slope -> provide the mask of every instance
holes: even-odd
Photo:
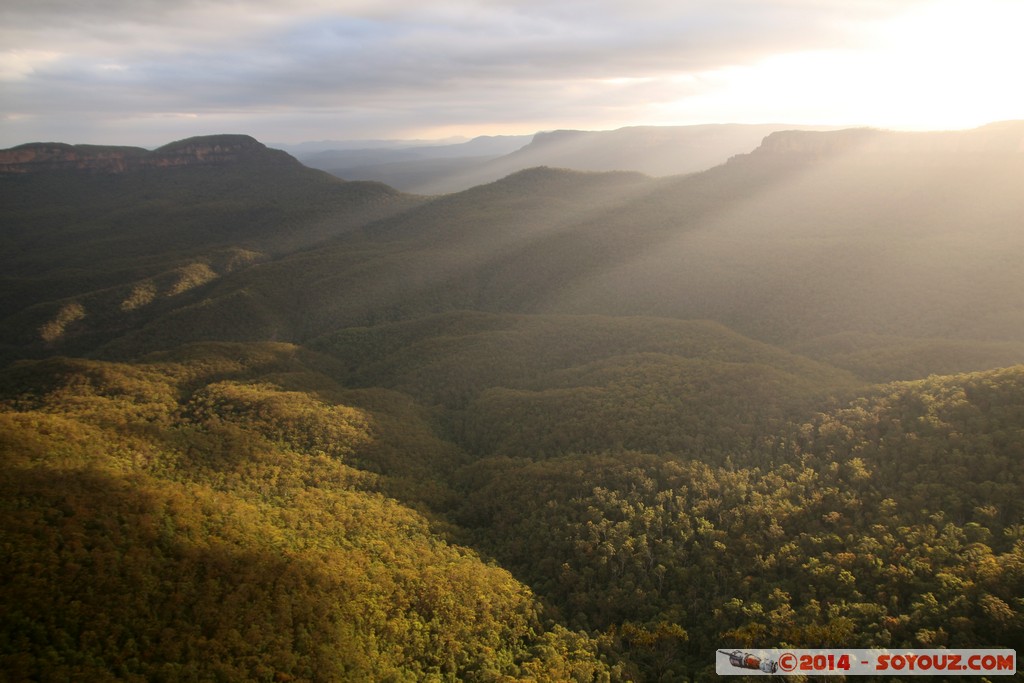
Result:
[[[762,647],[765,641],[800,647],[1010,647],[1024,636],[1024,539],[1022,535],[1024,367],[887,385],[779,433],[755,447],[761,458],[739,466],[731,459],[682,460],[630,451],[557,457],[494,457],[481,460],[459,471],[464,500],[454,518],[472,532],[470,537],[558,609],[571,626],[605,634],[649,680],[675,680],[711,674],[714,651],[726,642],[732,647]]]
[[[569,452],[634,449],[702,459],[722,452],[744,453],[754,441],[773,433],[781,424],[831,396],[852,392],[860,384],[849,374],[743,337],[713,322],[631,317],[516,315],[450,313],[402,323],[344,330],[313,341],[313,347],[338,359],[345,383],[360,386],[383,386],[407,393],[424,404],[444,408],[454,438],[476,455],[500,453],[548,457]]]
[[[397,443],[399,452],[439,452],[400,401],[376,398],[373,410],[360,407],[365,395],[348,394],[316,370],[317,357],[286,345],[221,345],[187,349],[131,365],[57,359],[14,366],[0,380],[2,542],[7,549],[0,564],[0,665],[14,679],[158,680],[162,679],[293,680],[493,680],[505,676],[543,680],[608,680],[609,667],[598,661],[594,641],[545,622],[540,604],[524,586],[468,549],[448,543],[425,516],[377,492],[388,484],[358,468],[361,461],[374,459],[392,439],[418,438],[420,443]],[[400,431],[387,422],[396,418],[407,426]],[[443,469],[448,453],[429,466]]]
[[[1009,124],[971,138],[916,137],[868,131],[776,134],[761,149],[703,173],[655,180],[632,174],[597,174],[538,168],[434,201],[308,251],[224,280],[199,304],[183,310],[118,343],[118,353],[216,336],[206,325],[246,310],[244,340],[278,336],[300,342],[338,327],[400,320],[452,309],[517,312],[652,316],[715,320],[754,339],[813,350],[816,340],[850,334],[913,340],[930,348],[938,363],[913,365],[894,356],[880,370],[853,363],[874,380],[980,368],[1021,360],[1018,345],[1024,341],[1024,295],[1014,264],[1024,256],[1024,198],[1016,184],[1024,171],[1024,156],[1008,140],[1021,138],[1020,126]],[[943,360],[942,345],[952,340],[966,348],[952,364]]]
[[[442,178],[467,175],[472,169],[518,149],[530,141],[530,136],[481,136],[465,142],[449,144],[428,144],[398,141],[389,141],[386,145],[374,146],[370,143],[341,143],[330,149],[308,152],[296,148],[295,154],[307,166],[323,170],[345,180],[369,180],[378,181],[407,192],[431,194],[432,187]],[[481,179],[455,188],[462,191],[487,180]]]
[[[587,171],[632,171],[654,176],[666,176],[698,172],[720,165],[733,156],[750,152],[770,133],[793,128],[783,124],[746,125],[742,124],[711,124],[688,126],[649,126],[629,127],[607,131],[558,130],[536,134],[530,144],[502,157],[489,161],[460,178],[445,178],[422,186],[417,190],[425,193],[456,189],[473,184],[492,181],[523,169],[539,166],[548,166]]]
[[[760,125],[718,124],[714,125],[630,127],[606,131],[561,130],[537,133],[532,139],[502,138],[434,148],[419,147],[403,150],[381,150],[378,157],[392,160],[386,163],[358,163],[360,155],[350,150],[302,158],[305,163],[328,171],[343,178],[379,180],[404,190],[421,194],[437,194],[459,192],[538,165],[586,171],[633,171],[655,176],[661,176],[702,171],[725,162],[730,156],[750,152],[769,133],[790,128],[781,124]],[[515,148],[495,154],[497,143],[515,142]],[[487,156],[480,156],[484,150],[492,152]]]
[[[743,646],[1012,647],[1024,637],[1021,445],[1024,370],[1020,367],[869,387],[850,373],[880,379],[1012,361],[1019,350],[1021,220],[1019,126],[1008,125],[963,136],[904,136],[873,131],[772,135],[757,152],[701,174],[662,179],[537,168],[347,230],[310,248],[237,267],[211,265],[146,275],[154,289],[93,290],[59,301],[63,308],[43,326],[3,324],[50,338],[38,353],[85,352],[123,362],[61,358],[17,363],[0,373],[3,540],[0,664],[18,678],[452,680],[676,680],[706,676],[722,642]],[[97,310],[139,314],[108,326]],[[226,186],[225,198],[241,201],[245,190]],[[235,246],[201,256],[230,259]]]
[[[551,252],[549,259],[519,274],[511,270],[519,253],[547,240],[558,240],[584,218],[599,216],[631,196],[648,191],[653,181],[637,174],[594,174],[548,169],[531,169],[494,183],[432,201],[394,218],[383,220],[310,249],[226,278],[211,288],[204,299],[176,311],[110,345],[104,352],[126,356],[197,340],[227,338],[241,341],[274,338],[301,341],[346,325],[367,325],[453,309],[520,310],[537,307],[531,302],[559,285],[560,278],[573,276],[572,268],[558,269],[554,260],[563,257],[562,252]],[[220,323],[241,320],[242,325]]]
[[[247,136],[211,136],[177,142],[151,153],[139,149],[125,158],[148,161],[110,168],[113,152],[69,147],[75,168],[25,163],[20,172],[0,173],[0,201],[4,206],[4,228],[0,234],[0,320],[13,316],[1,324],[3,345],[39,349],[82,327],[107,334],[134,326],[186,298],[186,293],[219,277],[413,207],[419,201],[380,184],[347,183],[305,167],[281,151],[270,150]],[[73,348],[88,349],[91,341]]]
[[[948,145],[942,136],[916,138],[868,131],[857,135],[839,133],[781,134],[769,137],[759,152],[736,159],[700,179],[681,179],[661,196],[645,198],[650,204],[668,206],[675,196],[689,194],[714,173],[727,182],[744,174],[765,179],[760,189],[732,197],[701,217],[675,214],[680,229],[666,239],[654,241],[607,270],[567,288],[551,310],[624,313],[642,306],[663,315],[715,318],[750,335],[777,342],[802,343],[814,337],[846,332],[917,337],[1021,341],[1024,337],[1024,294],[1010,264],[1024,253],[1024,238],[1019,228],[1024,217],[1024,203],[1017,182],[1024,171],[1024,157],[1019,150],[1022,125],[1008,125],[994,131],[1000,153],[984,148],[991,138],[981,135],[977,147]]]

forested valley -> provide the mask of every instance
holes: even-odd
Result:
[[[890,134],[879,131],[773,132],[757,149],[704,172],[664,178],[536,167],[459,193],[429,197],[405,194],[380,183],[341,181],[240,135],[185,141],[162,148],[165,155],[205,144],[238,151],[227,161],[111,173],[66,169],[1,174],[0,296],[0,678],[13,681],[681,681],[714,679],[716,649],[771,647],[1017,647],[1024,642],[1024,295],[1018,268],[1024,256],[1024,126],[1008,122],[958,134]]]

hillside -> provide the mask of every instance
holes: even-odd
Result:
[[[294,165],[294,160],[278,150],[270,150],[248,135],[214,135],[191,138],[174,142],[152,151],[134,147],[83,145],[71,145],[60,143],[31,143],[0,151],[0,173],[30,175],[68,171],[101,174],[124,174],[147,168],[165,168],[181,166],[218,166],[245,163]]]
[[[729,124],[686,126],[650,126],[630,127],[607,131],[560,130],[538,133],[529,144],[507,155],[484,164],[471,179],[477,184],[494,180],[526,168],[548,166],[587,171],[632,171],[654,176],[667,176],[700,172],[719,165],[736,155],[748,153],[759,145],[764,137],[774,132],[793,128],[785,124],[757,125]],[[426,185],[420,191],[436,190],[432,185]]]
[[[1016,265],[1024,258],[1023,125],[1011,122],[959,133],[903,134],[873,130],[772,132],[755,150],[699,173],[667,177],[536,167],[452,194],[421,198],[378,183],[344,182],[242,136],[182,141],[153,152],[47,145],[63,162],[0,174],[3,209],[0,303],[0,671],[16,680],[710,681],[719,647],[1014,647],[1024,640],[1024,294]],[[126,159],[188,158],[221,145],[208,162],[143,165]]]
[[[1019,226],[1024,210],[1015,180],[1021,176],[1020,125],[1002,127],[1002,153],[905,151],[897,134],[882,135],[895,150],[866,157],[862,151],[840,147],[828,159],[777,152],[773,143],[785,135],[770,136],[761,150],[699,175],[661,181],[595,216],[584,213],[503,257],[506,266],[476,277],[498,292],[529,290],[533,276],[545,311],[628,314],[640,313],[717,319],[756,338],[785,343],[810,337],[854,331],[903,336],[1021,341],[1019,287],[1009,261],[1022,253]],[[793,137],[845,140],[843,133],[805,133]],[[907,135],[916,144],[946,139]]]
[[[138,164],[107,170],[108,153],[83,153],[80,146],[71,154],[75,167],[25,161],[21,169],[0,173],[0,191],[5,209],[3,268],[8,275],[44,274],[53,269],[113,269],[125,263],[131,266],[215,247],[230,246],[279,253],[300,247],[409,206],[413,199],[385,186],[371,183],[345,183],[319,171],[308,169],[283,152],[272,150],[245,136],[211,136],[172,143],[153,152],[139,150],[122,158],[145,160]],[[311,222],[315,219],[336,224],[329,227]],[[232,147],[223,138],[240,141]]]
[[[109,153],[74,147],[75,168],[25,162],[30,171],[0,173],[0,202],[4,207],[4,229],[0,235],[0,321],[0,345],[49,353],[53,343],[86,324],[83,334],[116,334],[180,304],[210,282],[297,249],[308,247],[373,221],[408,209],[422,201],[378,183],[345,183],[323,172],[308,169],[283,152],[268,149],[248,136],[214,136],[172,143],[153,152],[137,151],[137,156],[154,162],[108,170]],[[62,348],[85,350],[94,342]],[[78,168],[95,160],[98,167]]]
[[[758,150],[698,177],[681,179],[619,213],[625,217],[641,216],[653,206],[665,207],[676,229],[659,235],[648,229],[648,245],[595,275],[572,283],[549,308],[569,312],[630,312],[641,306],[656,314],[686,317],[712,317],[756,338],[785,343],[803,343],[815,337],[848,332],[917,337],[1019,341],[1024,337],[1019,281],[1008,264],[1024,252],[1019,226],[1024,218],[1024,201],[1016,184],[1024,169],[1024,157],[1019,150],[1024,131],[1019,123],[1002,132],[1001,152],[903,150],[901,140],[929,142],[916,134],[873,136],[887,140],[889,152],[867,152],[845,133],[776,134]],[[810,153],[777,152],[775,139],[794,142],[838,140],[826,159]],[[707,195],[722,191],[713,211],[697,216],[679,201]]]
[[[589,677],[608,668],[596,661],[595,644],[583,635],[545,628],[538,599],[506,571],[484,562],[474,551],[448,543],[425,516],[377,492],[388,485],[357,467],[389,450],[435,449],[444,464],[445,448],[430,443],[386,442],[415,434],[415,416],[362,407],[361,395],[344,392],[304,363],[315,359],[283,344],[233,348],[221,345],[129,366],[61,360],[19,366],[5,374],[0,429],[3,434],[2,539],[6,549],[2,563],[0,665],[10,679],[71,679],[386,680],[481,680],[541,673]],[[378,425],[399,419],[406,428],[380,434]]]
[[[652,681],[707,671],[708,653],[727,641],[731,647],[761,647],[766,640],[798,647],[961,647],[1021,642],[1024,541],[1020,538],[1021,367],[1006,370],[886,386],[859,400],[828,411],[763,445],[762,464],[738,467],[727,461],[682,460],[649,454],[613,452],[545,460],[499,457],[481,460],[459,473],[465,499],[454,519],[473,531],[472,538],[558,607],[569,625],[612,634]]]
[[[785,125],[719,124],[715,125],[630,127],[607,131],[560,130],[538,133],[531,138],[508,138],[480,139],[457,145],[399,149],[341,150],[302,156],[302,162],[346,179],[378,180],[408,192],[431,195],[458,192],[531,168],[541,166],[587,171],[631,171],[653,176],[674,175],[702,171],[723,163],[734,155],[750,152],[770,133],[791,128]]]
[[[245,341],[272,338],[299,341],[348,325],[367,325],[453,309],[522,310],[522,301],[547,295],[537,277],[556,285],[561,274],[553,271],[554,262],[538,263],[536,270],[516,276],[513,260],[522,251],[573,228],[581,215],[600,215],[631,194],[645,191],[652,181],[636,174],[592,174],[533,168],[495,183],[431,201],[405,213],[318,245],[316,249],[300,251],[213,284],[203,298],[139,328],[105,348],[103,353],[129,355],[187,342],[214,339]],[[493,285],[487,281],[497,275],[508,276]]]
[[[318,145],[295,146],[295,155],[308,167],[324,170],[342,179],[378,181],[407,192],[429,194],[441,178],[461,178],[458,185],[453,185],[451,191],[466,189],[483,181],[472,178],[472,169],[510,153],[529,143],[530,136],[481,136],[465,142],[446,144],[416,144],[400,141],[339,142],[333,146],[328,142]],[[329,148],[308,151],[322,145]]]
[[[400,393],[345,389],[329,376],[338,370],[330,360],[288,345],[208,344],[125,364],[57,359],[17,365],[3,374],[3,542],[18,552],[5,554],[0,602],[6,609],[0,655],[5,671],[19,677],[194,677],[398,680],[486,680],[503,674],[553,680],[655,680],[707,673],[721,641],[749,648],[764,640],[803,646],[1010,646],[1024,636],[1019,596],[1024,588],[1020,466],[1024,371],[1019,368],[886,386],[737,448],[700,457],[607,449],[552,457],[524,443],[516,454],[471,460],[442,440]],[[513,573],[481,561],[473,545]]]
[[[1024,338],[1024,306],[1014,264],[1024,253],[1020,224],[1024,217],[1024,200],[1015,183],[1024,171],[1024,157],[1013,146],[998,154],[895,152],[887,156],[838,152],[827,158],[773,151],[773,144],[703,173],[656,180],[633,174],[597,174],[538,168],[433,201],[258,268],[220,279],[201,302],[183,307],[116,343],[110,352],[124,353],[201,339],[257,340],[268,336],[300,342],[339,327],[400,320],[447,310],[568,314],[638,315],[715,320],[754,339],[806,350],[846,334],[910,341],[938,361],[933,367],[893,352],[875,362],[843,361],[849,369],[863,368],[867,379],[913,378],[927,373],[973,370],[1024,360],[1018,353]],[[245,326],[211,330],[208,325],[235,318],[245,309]],[[954,363],[941,349],[960,343]],[[846,141],[847,133],[815,134]]]
[[[476,456],[505,454],[549,457],[576,451],[602,451],[610,448],[670,453],[703,458],[729,451],[739,453],[754,440],[829,397],[862,386],[851,375],[743,337],[715,323],[652,318],[452,313],[401,323],[343,330],[312,342],[311,346],[336,358],[347,372],[339,376],[350,386],[385,386],[408,394],[424,405],[441,407],[447,412],[451,437]]]

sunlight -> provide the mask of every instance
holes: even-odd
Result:
[[[904,129],[952,129],[973,127],[997,120],[1024,118],[1024,93],[1017,87],[1019,66],[1024,63],[1024,44],[1017,35],[1024,22],[1024,3],[996,0],[969,2],[962,0],[940,0],[894,19],[874,34],[866,48],[795,53],[773,57],[748,67],[736,67],[697,75],[705,92],[661,107],[657,117],[661,120],[732,120],[742,122],[782,121],[803,124],[868,125]]]
[[[890,111],[897,123],[925,128],[974,126],[995,120],[1024,117],[1024,97],[1019,88],[1019,69],[1024,60],[1024,43],[1020,42],[1019,29],[1024,23],[1024,3],[1004,0],[973,2],[946,0],[907,15],[890,25],[881,54],[890,70],[885,86],[892,103]]]

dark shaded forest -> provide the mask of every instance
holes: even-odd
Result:
[[[701,173],[666,178],[537,168],[449,196],[410,196],[377,183],[346,183],[268,150],[235,164],[102,174],[67,171],[1,176],[0,387],[0,666],[5,680],[508,681],[679,681],[712,679],[716,649],[768,647],[1016,647],[1024,641],[1024,298],[1018,266],[1024,256],[1024,157],[1004,140],[1024,138],[1020,125],[1001,124],[956,140],[871,133],[772,134],[758,150]]]

